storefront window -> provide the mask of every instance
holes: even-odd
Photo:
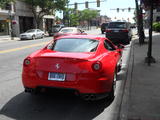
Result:
[[[8,23],[4,20],[0,20],[0,35],[8,35]]]

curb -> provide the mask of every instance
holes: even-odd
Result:
[[[136,41],[133,41],[137,39],[136,38],[132,41],[131,46],[130,53],[128,61],[127,60],[128,65],[126,73],[126,75],[123,85],[121,104],[120,106],[119,115],[117,120],[128,120],[128,113],[129,103],[130,95],[132,80],[132,76],[134,65],[134,42]]]

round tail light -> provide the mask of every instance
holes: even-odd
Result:
[[[92,64],[92,68],[94,71],[98,71],[102,69],[102,63],[98,61],[99,62],[96,62]]]
[[[28,59],[28,58],[24,60],[24,65],[28,66],[28,64],[29,66],[31,62],[30,59]]]

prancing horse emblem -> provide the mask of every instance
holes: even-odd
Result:
[[[55,65],[56,69],[59,69],[61,67],[59,66],[61,65],[57,64]]]

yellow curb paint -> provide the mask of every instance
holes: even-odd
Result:
[[[41,42],[43,43],[34,44],[30,45],[17,48],[5,50],[0,51],[0,55],[2,53],[7,53],[16,51],[20,50],[34,47],[43,45],[49,43],[47,42]]]

